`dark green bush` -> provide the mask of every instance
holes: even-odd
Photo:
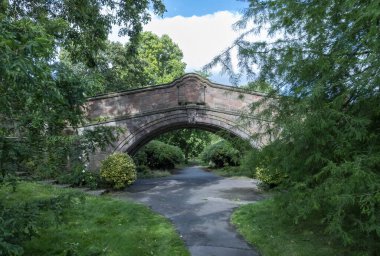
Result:
[[[143,146],[133,157],[133,159],[136,165],[136,169],[138,172],[142,170],[145,170],[145,167],[147,167],[147,155],[145,151],[146,146]],[[144,167],[140,167],[143,166],[145,166]]]
[[[39,213],[39,211],[36,205],[18,205],[15,207],[7,207],[0,203],[0,245],[0,249],[1,255],[22,255],[23,251],[22,243],[28,240],[37,235],[39,225],[37,221]]]
[[[142,148],[135,156],[134,158],[138,166],[142,165],[147,166],[151,169],[171,169],[175,168],[175,165],[184,162],[184,157],[183,153],[179,147],[173,146],[159,141],[153,140]]]
[[[208,164],[210,164],[214,166],[219,168],[222,167],[229,165],[230,166],[236,166],[240,164],[240,152],[231,146],[231,145],[228,141],[224,140],[222,140],[205,148],[201,155],[202,161],[203,161]]]
[[[97,188],[100,181],[100,178],[98,174],[91,172],[86,170],[83,165],[79,165],[75,167],[74,167],[72,171],[64,174],[58,177],[57,179],[59,183],[69,184],[76,187],[88,187],[92,189],[93,189]]]
[[[253,149],[246,151],[241,159],[240,169],[250,177],[255,178],[256,176],[256,168],[259,164],[258,154],[257,153],[257,149]]]
[[[106,159],[102,161],[100,169],[100,177],[111,186],[116,189],[121,189],[128,185],[132,184],[137,178],[136,169],[133,159],[128,155],[124,153],[114,153],[106,158]]]
[[[139,165],[135,167],[137,168],[136,169],[137,173],[141,174],[145,174],[149,172],[150,172],[150,170],[148,166],[144,165]]]
[[[282,183],[286,177],[283,173],[276,169],[271,167],[270,164],[272,157],[265,152],[265,148],[260,150],[258,149],[252,149],[245,153],[245,154],[241,161],[241,168],[243,172],[250,173],[250,176],[259,179],[264,187],[271,188],[275,187]]]

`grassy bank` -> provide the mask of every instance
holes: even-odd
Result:
[[[58,225],[48,225],[39,231],[39,236],[35,237],[24,245],[25,255],[108,255],[112,256],[131,255],[190,255],[169,221],[159,215],[154,213],[146,207],[135,203],[116,200],[108,197],[100,197],[86,196],[85,202],[76,204],[65,213],[65,223]],[[47,198],[67,193],[69,189],[60,189],[28,182],[23,182],[18,185],[17,191],[13,194],[10,188],[0,188],[0,200],[8,205],[31,201],[36,199]],[[48,220],[49,216],[44,216]]]
[[[240,166],[224,166],[226,167],[218,168],[214,168],[206,167],[205,169],[208,171],[210,171],[220,176],[225,177],[248,177],[252,178],[252,173],[249,173],[241,168]]]
[[[268,200],[257,203],[243,206],[233,213],[231,221],[248,242],[257,248],[261,252],[263,256],[321,256],[354,255],[366,255],[364,254],[353,254],[341,248],[337,248],[336,245],[332,244],[331,239],[320,230],[320,225],[313,223],[309,223],[308,225],[296,226],[291,223],[287,223],[280,217],[281,213],[276,212],[273,200]]]

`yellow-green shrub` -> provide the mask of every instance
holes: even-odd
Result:
[[[271,187],[277,186],[278,185],[284,180],[285,176],[284,174],[279,171],[269,171],[268,169],[260,167],[256,167],[255,172],[256,178],[263,182]]]
[[[125,186],[133,183],[137,178],[135,165],[132,159],[129,155],[122,153],[114,153],[102,161],[100,169],[100,177],[105,181],[110,184],[113,188],[118,189],[124,188]]]

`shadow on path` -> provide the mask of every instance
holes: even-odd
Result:
[[[257,251],[246,243],[243,238],[239,235],[229,221],[233,209],[243,204],[255,202],[264,198],[257,188],[257,181],[249,178],[224,178],[203,170],[197,167],[188,167],[169,177],[139,180],[124,191],[112,193],[113,196],[122,199],[131,199],[147,205],[153,210],[163,215],[172,221],[188,247],[191,255],[196,256],[245,256],[259,255]]]

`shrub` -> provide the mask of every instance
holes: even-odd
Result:
[[[171,169],[175,168],[175,165],[184,162],[184,156],[182,150],[178,147],[167,144],[159,141],[153,140],[142,148],[134,157],[138,166],[143,165],[147,166],[152,169]]]
[[[137,177],[136,172],[136,168],[132,158],[128,155],[123,153],[114,153],[106,158],[106,159],[102,161],[100,169],[100,177],[111,186],[116,189],[120,189],[126,186],[131,184],[135,181]]]
[[[268,169],[261,167],[256,167],[256,178],[263,182],[263,183],[267,185],[271,188],[278,186],[284,179],[285,177],[285,175],[279,171],[271,171]]]
[[[256,169],[258,166],[260,161],[259,160],[257,155],[257,151],[256,149],[252,149],[250,150],[245,152],[242,158],[241,159],[241,163],[240,167],[241,171],[247,175],[247,176],[252,178],[256,177]]]
[[[254,177],[258,179],[263,183],[264,187],[272,188],[277,186],[284,181],[286,175],[271,166],[270,164],[273,158],[273,157],[265,153],[266,148],[260,150],[258,149],[251,149],[250,151],[246,152],[241,162],[241,168],[243,172],[250,173],[251,177]]]
[[[76,187],[82,187],[84,186],[93,189],[97,188],[99,183],[99,176],[95,173],[86,170],[84,166],[83,165],[79,165],[75,167],[74,167],[72,171],[63,175],[59,176],[57,179],[59,183],[64,183],[69,184]]]
[[[133,159],[137,167],[137,170],[138,172],[146,169],[144,168],[147,167],[147,155],[145,151],[146,146],[143,146],[133,157]]]
[[[144,165],[138,165],[137,167],[136,165],[136,170],[138,174],[145,174],[150,172],[150,170],[148,166]]]
[[[210,164],[211,164],[218,168],[223,167],[227,165],[231,166],[235,166],[239,165],[240,159],[240,152],[231,146],[231,145],[228,141],[224,140],[222,140],[205,148],[205,149],[202,153],[201,157],[203,162]]]

